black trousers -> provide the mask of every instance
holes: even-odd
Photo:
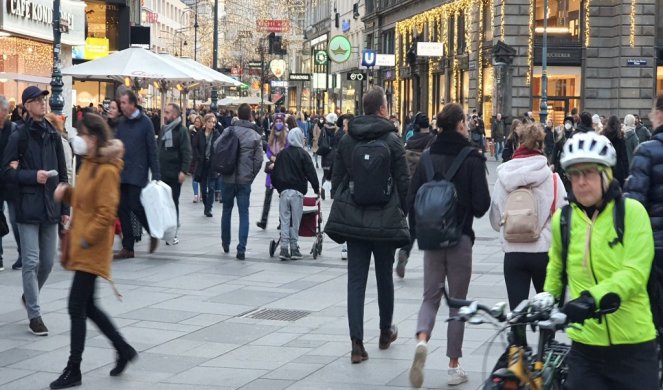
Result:
[[[530,285],[533,284],[536,291],[538,293],[543,291],[548,261],[548,257],[547,253],[532,253],[511,252],[505,253],[504,260],[504,274],[510,307],[512,311],[516,306],[529,297]]]
[[[409,258],[412,249],[416,240],[416,226],[412,213],[408,213],[408,221],[410,236],[410,243],[402,248],[407,254]]]
[[[80,364],[85,345],[86,335],[86,320],[88,318],[94,322],[102,333],[110,340],[117,351],[122,352],[127,350],[129,346],[117,330],[107,315],[95,305],[95,289],[96,275],[76,270],[69,296],[68,307],[71,323],[71,344],[69,361],[73,363]]]
[[[266,226],[271,205],[274,189],[269,187],[266,187],[265,196],[264,200],[262,213],[261,216],[260,223],[265,225]]]
[[[118,214],[122,228],[123,238],[122,242],[123,248],[130,251],[134,251],[134,243],[135,243],[131,221],[131,216],[130,214],[132,211],[142,226],[149,232],[149,225],[146,218],[145,211],[140,201],[141,187],[129,184],[121,184],[121,190],[120,203],[118,209]]]
[[[572,390],[658,390],[658,371],[657,346],[655,341],[631,345],[623,345],[608,347],[596,347],[573,343],[571,350],[567,357],[569,370],[564,389]]]
[[[367,281],[372,254],[375,260],[375,268],[378,293],[378,302],[380,321],[380,329],[385,330],[390,328],[392,324],[394,305],[394,289],[392,268],[394,259],[395,248],[386,241],[369,241],[353,240],[347,242],[348,256],[348,276],[347,295],[348,316],[351,340],[363,340],[364,305]]]
[[[178,224],[179,222],[179,200],[181,192],[181,184],[177,179],[175,180],[164,180],[164,181],[167,185],[171,187],[172,196],[176,209],[178,220]]]

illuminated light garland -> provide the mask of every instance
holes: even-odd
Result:
[[[433,60],[431,56],[428,61],[428,105],[427,116],[430,117],[432,111],[433,89]],[[429,40],[433,42],[433,34],[435,31],[436,19],[428,19],[429,33]],[[439,43],[439,33],[436,37]]]
[[[454,15],[454,30],[453,55],[452,72],[453,76],[452,85],[452,90],[454,94],[454,99],[457,103],[459,98],[458,83],[458,60],[456,54],[458,51],[458,24],[459,18],[457,12],[454,12],[453,17]]]
[[[534,0],[529,0],[529,20],[528,43],[528,64],[526,79],[526,85],[530,85],[532,74],[533,61],[534,35]],[[543,16],[546,17],[546,15]]]
[[[501,0],[500,22],[500,40],[505,43],[505,1],[507,0]]]
[[[636,12],[636,0],[631,0],[630,17],[630,30],[629,43],[631,48],[635,47],[635,34]]]
[[[491,35],[493,39],[494,37],[494,21],[495,15],[494,4],[494,0],[489,0],[490,14],[490,23]],[[484,26],[480,27],[483,28],[483,27]]]
[[[589,47],[590,45],[590,34],[591,30],[590,19],[590,8],[591,0],[586,0],[585,3],[585,7],[584,11],[585,15],[585,47]]]
[[[392,94],[394,101],[398,106],[396,112],[400,115],[399,109],[400,109],[399,99],[400,83],[400,63],[401,59],[400,52],[400,41],[401,37],[399,27],[397,23],[395,30],[394,48],[395,50],[395,68]]]
[[[478,49],[477,82],[477,93],[476,98],[477,100],[476,105],[478,106],[483,103],[483,55],[484,33],[483,25],[484,21],[483,13],[484,9],[484,2],[483,0],[479,2],[479,36]],[[482,112],[484,110],[477,110]]]

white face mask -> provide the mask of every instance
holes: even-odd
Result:
[[[566,130],[570,130],[572,127],[573,126],[569,123],[565,123],[564,127]]]
[[[87,155],[87,144],[85,140],[81,137],[77,135],[73,137],[72,142],[72,147],[74,154],[83,156]]]

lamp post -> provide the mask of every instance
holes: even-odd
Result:
[[[541,87],[542,91],[541,93],[540,116],[540,121],[545,128],[548,114],[547,103],[547,89],[548,85],[547,68],[547,30],[548,20],[547,22],[548,14],[548,0],[544,0],[543,36],[542,55],[542,68]]]
[[[52,91],[49,102],[52,112],[58,115],[62,115],[64,107],[63,86],[61,68],[61,61],[60,57],[61,47],[61,17],[60,0],[54,0],[53,3],[53,64],[52,79],[50,83]]]
[[[213,63],[212,68],[216,71],[218,71],[218,0],[214,0],[214,10],[213,15],[214,19],[213,26]],[[218,100],[218,92],[216,86],[213,86],[211,92],[211,101],[210,108],[215,114],[218,110],[217,102]]]

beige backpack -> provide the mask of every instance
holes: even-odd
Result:
[[[516,243],[525,243],[534,242],[539,239],[541,231],[539,223],[537,202],[531,187],[521,187],[510,193],[506,199],[500,224],[503,228],[504,237],[506,241]],[[555,210],[557,194],[557,175],[553,174],[554,197],[551,208],[551,217]]]

